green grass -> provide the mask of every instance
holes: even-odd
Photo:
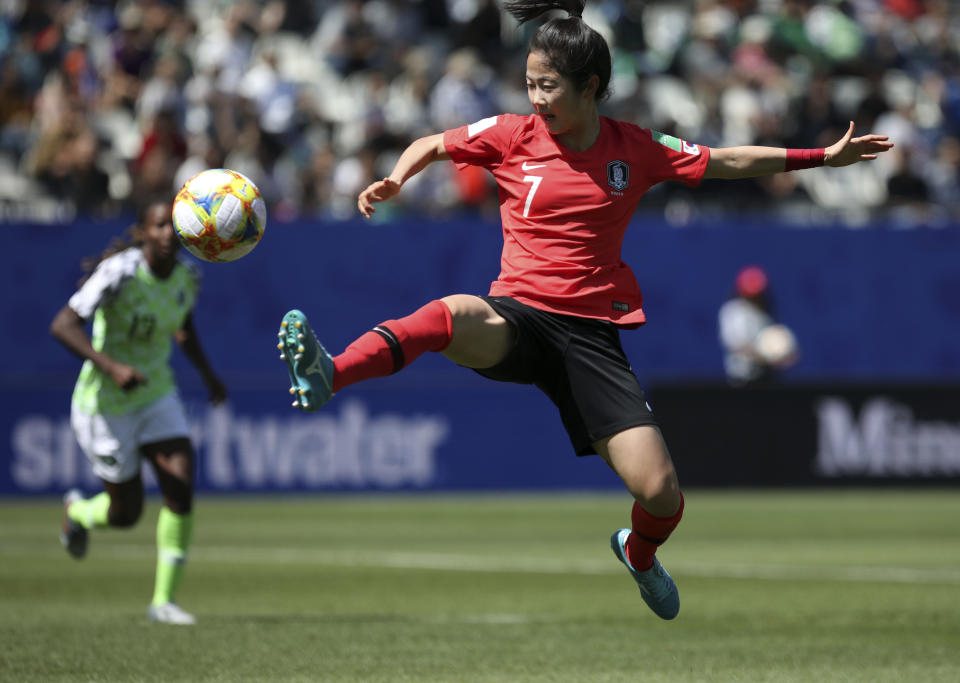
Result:
[[[89,556],[80,563],[68,558],[55,540],[59,514],[57,501],[0,502],[0,681],[482,681],[805,682],[959,681],[960,670],[960,491],[688,492],[685,520],[659,556],[678,581],[683,608],[675,622],[661,622],[643,605],[638,592],[607,546],[611,531],[629,523],[629,501],[623,496],[334,497],[249,499],[200,498],[194,547],[180,602],[200,619],[195,628],[148,625],[144,613],[152,590],[154,499],[137,530],[95,532]]]

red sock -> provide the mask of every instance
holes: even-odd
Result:
[[[333,358],[335,368],[333,386],[334,392],[362,380],[389,375],[405,367],[426,351],[441,351],[448,346],[452,337],[452,318],[449,308],[441,300],[434,300],[404,318],[384,322],[360,337],[346,348],[343,353]]]
[[[638,502],[634,502],[632,512],[632,532],[626,542],[627,559],[636,571],[645,571],[653,565],[653,559],[658,547],[665,542],[671,533],[681,520],[684,508],[684,499],[681,492],[680,497],[680,507],[673,516],[665,518],[655,517],[642,508]]]

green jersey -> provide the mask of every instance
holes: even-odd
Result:
[[[109,257],[100,263],[90,277],[70,299],[67,305],[86,321],[93,317],[92,344],[95,349],[122,363],[135,367],[148,380],[129,391],[123,391],[88,359],[83,365],[73,395],[73,403],[84,413],[124,414],[140,409],[175,389],[173,372],[169,364],[172,336],[181,326],[194,305],[199,287],[199,271],[193,266],[179,261],[168,278],[160,279],[153,274],[140,248],[130,248]]]

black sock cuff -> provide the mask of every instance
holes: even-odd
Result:
[[[378,325],[371,330],[381,336],[386,342],[393,358],[393,373],[397,372],[405,367],[405,358],[403,350],[397,337],[389,328],[384,325]]]

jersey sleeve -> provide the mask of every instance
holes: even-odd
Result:
[[[710,156],[710,149],[654,130],[641,129],[647,138],[644,142],[644,158],[646,170],[651,184],[674,180],[680,181],[689,186],[695,186],[700,183],[705,173]]]
[[[123,282],[132,275],[135,270],[135,261],[129,257],[131,249],[109,257],[98,264],[92,274],[68,300],[68,306],[78,314],[81,319],[88,321],[97,308],[111,299],[119,290]]]
[[[481,166],[488,169],[493,169],[502,163],[509,148],[518,125],[524,120],[517,115],[503,114],[482,119],[469,125],[445,131],[443,139],[444,146],[452,161],[460,168],[470,165]]]

